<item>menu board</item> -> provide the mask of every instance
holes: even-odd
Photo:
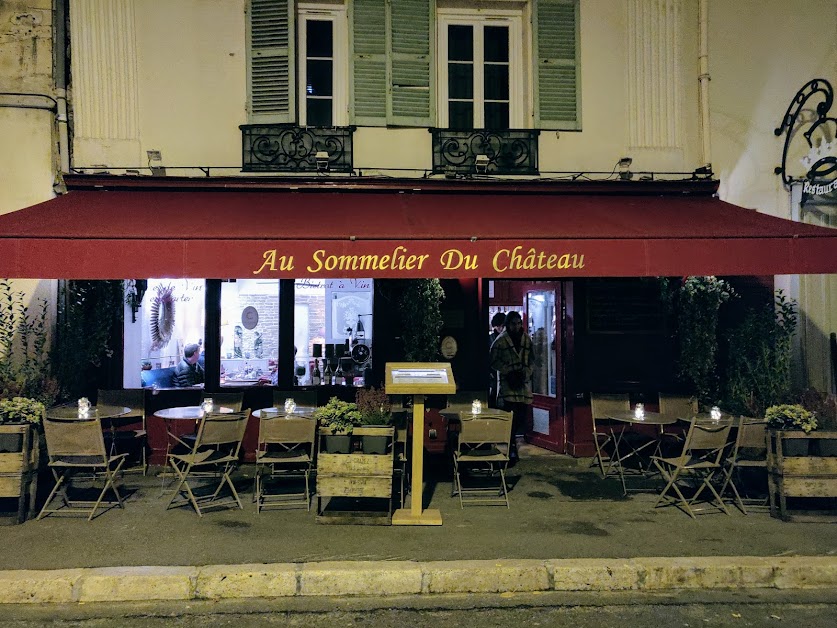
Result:
[[[387,363],[385,389],[387,394],[451,394],[457,391],[450,365],[449,363]]]

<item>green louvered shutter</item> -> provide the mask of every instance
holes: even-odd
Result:
[[[431,35],[435,22],[435,2],[431,0],[388,0],[390,27],[388,34],[389,89],[387,104],[387,123],[393,125],[427,127],[434,125],[435,111],[435,101],[431,87],[434,85]]]
[[[351,47],[352,79],[351,110],[353,124],[371,126],[385,126],[387,121],[387,111],[386,8],[386,0],[355,0],[351,4]]]
[[[294,25],[294,0],[250,0],[248,20],[248,71],[249,121],[254,124],[267,123],[287,123],[296,121],[294,52],[295,48]]]
[[[535,93],[535,126],[540,129],[581,130],[580,101],[579,31],[579,0],[536,0],[533,17],[535,76],[536,80]]]

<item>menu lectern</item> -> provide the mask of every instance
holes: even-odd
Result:
[[[404,508],[396,510],[392,518],[392,525],[442,525],[441,511],[434,509],[422,510],[423,482],[423,462],[425,395],[432,394],[452,394],[457,391],[450,364],[446,363],[386,363],[385,393],[390,394],[407,394],[412,396],[413,418],[413,440],[411,456],[412,471],[411,482],[410,509]]]

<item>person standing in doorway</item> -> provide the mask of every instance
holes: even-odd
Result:
[[[498,398],[502,401],[504,409],[513,413],[512,438],[510,448],[510,458],[513,464],[517,459],[517,437],[523,436],[530,405],[533,400],[531,381],[533,371],[531,338],[524,330],[521,315],[515,311],[511,311],[506,314],[505,329],[493,343],[490,352],[490,367],[499,373],[499,385]]]
[[[500,335],[504,331],[505,327],[506,314],[501,312],[496,312],[491,320],[491,326],[492,330],[489,336],[489,341],[488,346],[490,351],[494,342]],[[493,368],[489,368],[489,395],[488,399],[490,407],[501,407],[498,403],[498,374]]]

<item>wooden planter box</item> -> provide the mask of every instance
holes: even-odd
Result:
[[[363,498],[379,498],[391,500],[392,496],[393,466],[393,453],[392,442],[394,434],[394,427],[359,427],[354,429],[352,436],[353,440],[368,436],[384,437],[388,439],[387,454],[371,454],[354,451],[350,453],[328,453],[321,448],[317,456],[316,490],[318,501],[318,521],[322,521],[322,499],[336,497]],[[319,433],[321,441],[332,432],[327,428],[321,428]],[[385,515],[389,521],[391,507]]]
[[[837,431],[813,431],[809,434],[799,431],[768,430],[767,457],[768,479],[770,493],[771,515],[786,520],[800,520],[837,521],[837,509],[825,510],[797,510],[789,511],[787,507],[787,498],[837,498],[837,456],[819,454],[832,452],[837,442]],[[790,455],[791,453],[804,455]]]
[[[0,498],[18,498],[17,522],[22,523],[27,517],[27,495],[29,499],[28,516],[30,519],[34,514],[37,485],[38,451],[37,434],[30,424],[0,424]]]

